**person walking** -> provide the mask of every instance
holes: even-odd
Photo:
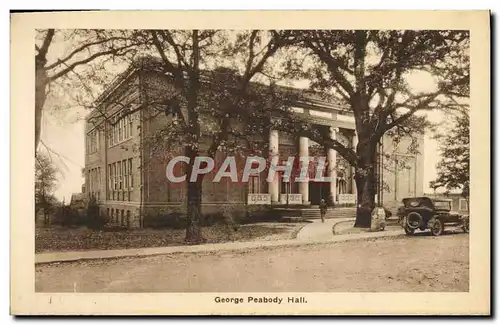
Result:
[[[321,222],[324,223],[325,221],[325,217],[327,210],[327,205],[324,199],[321,199],[320,205],[319,206],[321,218]]]

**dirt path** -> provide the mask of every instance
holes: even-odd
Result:
[[[223,252],[204,254],[185,254],[100,261],[42,265],[36,267],[36,292],[230,292],[350,292],[427,291],[469,291],[469,237],[465,234],[451,234],[439,237],[421,236],[315,245],[296,248],[279,248],[254,250],[243,252]]]

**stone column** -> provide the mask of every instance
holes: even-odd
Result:
[[[309,205],[310,204],[309,197],[309,174],[307,174],[305,178],[307,179],[303,182],[299,182],[298,184],[299,188],[299,192],[302,196],[303,204]],[[300,137],[299,140],[299,156],[302,157],[308,157],[309,155],[309,139],[306,137]],[[303,167],[301,164],[301,168]]]
[[[353,167],[350,169],[352,170],[351,175],[351,180],[352,184],[351,186],[352,194],[357,194],[356,187],[356,182],[354,177],[355,173],[355,168]],[[354,151],[356,152],[356,148],[358,144],[358,137],[356,132],[354,129],[354,133],[352,139],[352,146]]]
[[[330,196],[329,198],[331,203],[336,204],[337,200],[337,185],[336,187],[337,179],[336,165],[337,161],[337,152],[332,149],[328,149],[327,156],[328,169],[327,171],[328,175],[327,176],[331,178],[330,185]],[[336,135],[338,131],[338,128],[330,127],[330,135],[332,139],[336,140]]]
[[[272,161],[273,157],[278,156],[279,154],[279,138],[278,131],[271,129],[269,136],[269,161]],[[271,203],[275,203],[279,202],[279,178],[277,174],[276,174],[273,180],[268,183],[269,194],[271,195]]]

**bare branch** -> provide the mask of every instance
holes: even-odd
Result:
[[[96,53],[82,60],[74,62],[66,68],[58,72],[53,75],[48,77],[49,81],[53,81],[59,78],[60,77],[65,75],[79,66],[90,62],[97,58],[108,55],[117,55],[121,53],[119,52],[123,52],[120,54],[125,54],[127,49],[129,49],[135,45],[127,45],[129,46],[125,46],[118,49],[113,49],[106,51]]]
[[[47,70],[52,69],[56,67],[61,64],[65,63],[76,55],[83,51],[84,50],[88,49],[93,46],[109,42],[112,42],[116,40],[127,40],[126,38],[120,37],[110,37],[112,38],[107,38],[93,42],[87,43],[75,49],[64,58],[60,59],[57,59],[56,62],[55,62],[51,64],[46,67]]]
[[[167,41],[169,45],[173,48],[176,55],[179,67],[183,65],[188,68],[189,66],[184,57],[180,52],[178,44],[176,44],[174,40],[170,31],[159,30],[165,40]]]

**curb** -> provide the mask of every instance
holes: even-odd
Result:
[[[343,223],[348,223],[349,221],[349,223],[353,221],[354,220],[342,220],[344,221],[340,221],[336,223],[332,226],[332,232],[334,236],[340,235],[341,234],[337,234],[335,230],[336,226]]]
[[[333,225],[332,230],[334,236],[343,235],[341,234],[337,234],[335,230],[335,227],[340,224],[350,222],[351,222],[355,219],[351,219],[349,220],[343,220],[338,222]],[[399,226],[399,223],[395,222],[394,220],[390,220],[390,222],[386,221],[386,227],[389,226]],[[355,234],[350,234],[353,235]],[[347,235],[346,233],[345,235]]]
[[[140,257],[145,257],[163,255],[172,255],[190,253],[205,253],[218,252],[241,251],[252,249],[265,249],[289,247],[305,246],[321,244],[337,243],[384,238],[388,238],[404,236],[400,231],[396,231],[381,233],[369,233],[341,235],[337,235],[333,238],[329,240],[299,240],[295,239],[265,242],[245,242],[214,244],[208,244],[188,246],[179,246],[148,248],[139,249],[119,250],[87,251],[81,252],[79,256],[75,252],[57,253],[43,253],[35,255],[35,265],[39,265],[55,263],[83,261]]]

